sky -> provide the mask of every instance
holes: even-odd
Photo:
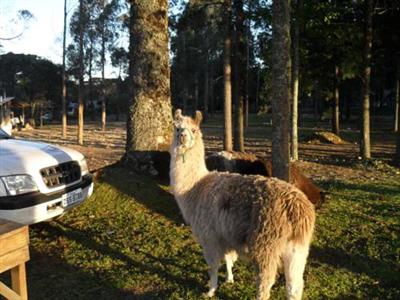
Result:
[[[16,39],[8,41],[0,40],[2,47],[0,51],[4,53],[12,52],[15,53],[34,54],[47,59],[57,64],[62,64],[62,45],[64,0],[0,0],[0,38],[6,38],[17,35],[22,32],[22,36]],[[24,23],[16,19],[19,10],[29,10],[33,17],[24,29]],[[67,10],[68,14],[67,21],[79,4],[79,0],[67,0]],[[106,77],[117,77],[116,71],[110,66],[106,66]],[[71,38],[67,35],[67,46]]]

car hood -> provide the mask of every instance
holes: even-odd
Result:
[[[80,161],[84,156],[80,153],[71,149],[39,142],[35,142],[15,139],[7,139],[3,140],[0,140],[0,176],[4,175],[19,174],[31,174],[38,171],[43,168],[55,165],[61,163],[73,160]]]

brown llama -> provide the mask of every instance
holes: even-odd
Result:
[[[272,161],[258,157],[252,153],[248,153],[225,151],[214,153],[206,157],[206,165],[209,170],[227,171],[232,173],[259,175],[270,177],[272,176]],[[290,183],[292,184],[302,191],[314,205],[316,208],[320,208],[325,201],[326,197],[325,198],[326,193],[319,188],[312,180],[305,176],[303,172],[293,163],[290,163],[289,169],[290,173]]]
[[[232,267],[238,256],[246,256],[255,264],[257,271],[257,299],[269,299],[270,290],[275,280],[278,267],[283,262],[286,281],[286,293],[288,299],[301,299],[303,288],[303,274],[308,254],[315,221],[314,207],[303,193],[292,185],[275,178],[253,175],[245,175],[217,172],[209,172],[206,167],[204,146],[200,129],[201,113],[197,110],[195,119],[182,115],[180,110],[176,110],[174,123],[175,129],[170,152],[171,156],[170,171],[171,188],[183,216],[202,247],[204,257],[209,267],[210,287],[207,295],[213,297],[218,285],[218,271],[221,261],[225,258],[228,276],[226,281],[233,282]]]

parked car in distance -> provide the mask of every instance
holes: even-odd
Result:
[[[74,207],[80,204],[93,193],[93,183],[92,176],[89,172],[86,161],[83,155],[77,151],[64,147],[56,146],[40,142],[35,142],[19,139],[15,139],[0,129],[0,218],[14,221],[23,224],[32,224],[57,217]]]

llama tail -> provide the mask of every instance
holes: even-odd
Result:
[[[268,196],[257,206],[253,208],[251,232],[249,242],[250,246],[255,248],[255,252],[264,252],[271,248],[279,253],[288,242],[292,242],[299,244],[310,243],[315,223],[315,209],[313,205],[301,191],[291,185],[278,180],[272,182],[268,182]]]
[[[252,249],[252,255],[255,262],[258,267],[258,299],[268,299],[270,290],[275,280],[277,270],[281,263],[289,244],[293,244],[305,247],[307,253],[314,227],[315,219],[315,211],[313,205],[302,192],[290,185],[286,184],[281,184],[280,181],[277,181],[268,183],[268,197],[259,207],[255,207],[253,213],[253,221],[249,244]]]

